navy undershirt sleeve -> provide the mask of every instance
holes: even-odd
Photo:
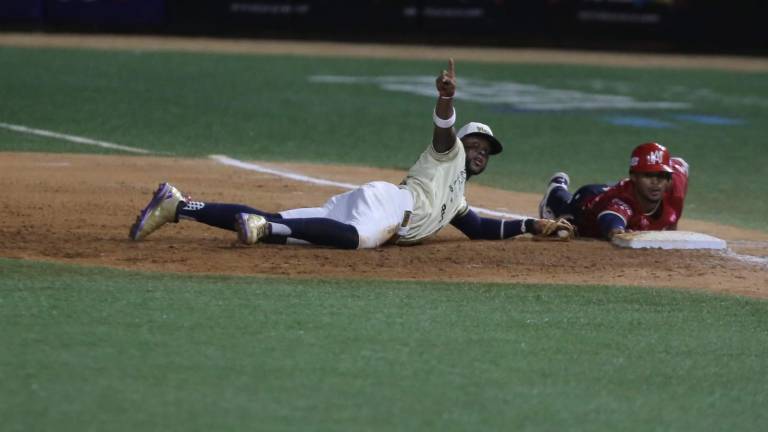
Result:
[[[499,240],[508,238],[532,231],[533,219],[503,221],[496,219],[480,217],[476,212],[469,210],[465,215],[452,219],[451,224],[461,231],[468,237],[473,240]]]
[[[614,213],[607,212],[600,215],[598,219],[598,223],[601,234],[606,238],[608,237],[609,233],[615,229],[622,229],[626,228],[625,221],[618,215]]]

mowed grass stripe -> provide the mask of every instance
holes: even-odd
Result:
[[[0,259],[1,374],[3,400],[0,413],[7,430],[124,430],[149,429],[182,430],[240,429],[285,430],[652,430],[759,430],[768,420],[764,407],[768,393],[768,301],[666,290],[611,287],[280,280],[276,278],[202,277],[142,273]]]

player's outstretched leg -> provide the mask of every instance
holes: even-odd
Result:
[[[568,213],[568,206],[572,197],[568,190],[570,179],[566,173],[562,172],[558,172],[552,175],[548,183],[547,190],[539,205],[539,218],[552,219]]]
[[[176,188],[168,183],[161,183],[150,201],[141,212],[134,223],[131,227],[129,233],[129,237],[134,240],[141,240],[167,223],[172,222],[178,222],[177,209],[184,199],[182,193]]]
[[[257,215],[270,220],[282,219],[281,215],[277,213],[269,213],[245,205],[235,204],[209,203],[189,200],[179,207],[178,214],[179,219],[191,220],[212,226],[232,231],[236,231],[236,219],[237,215],[244,213]]]

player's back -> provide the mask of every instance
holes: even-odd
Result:
[[[398,243],[404,244],[417,242],[434,234],[449,223],[457,213],[466,209],[467,205],[464,194],[466,180],[465,157],[465,152],[461,142],[458,138],[453,148],[445,153],[437,153],[431,145],[423,152],[417,161],[411,168],[401,184],[413,194],[414,208],[407,234],[399,239]]]

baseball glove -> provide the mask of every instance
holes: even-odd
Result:
[[[576,237],[576,229],[569,221],[563,218],[555,220],[549,219],[541,219],[538,221],[541,232],[533,237],[536,240],[568,241]]]

